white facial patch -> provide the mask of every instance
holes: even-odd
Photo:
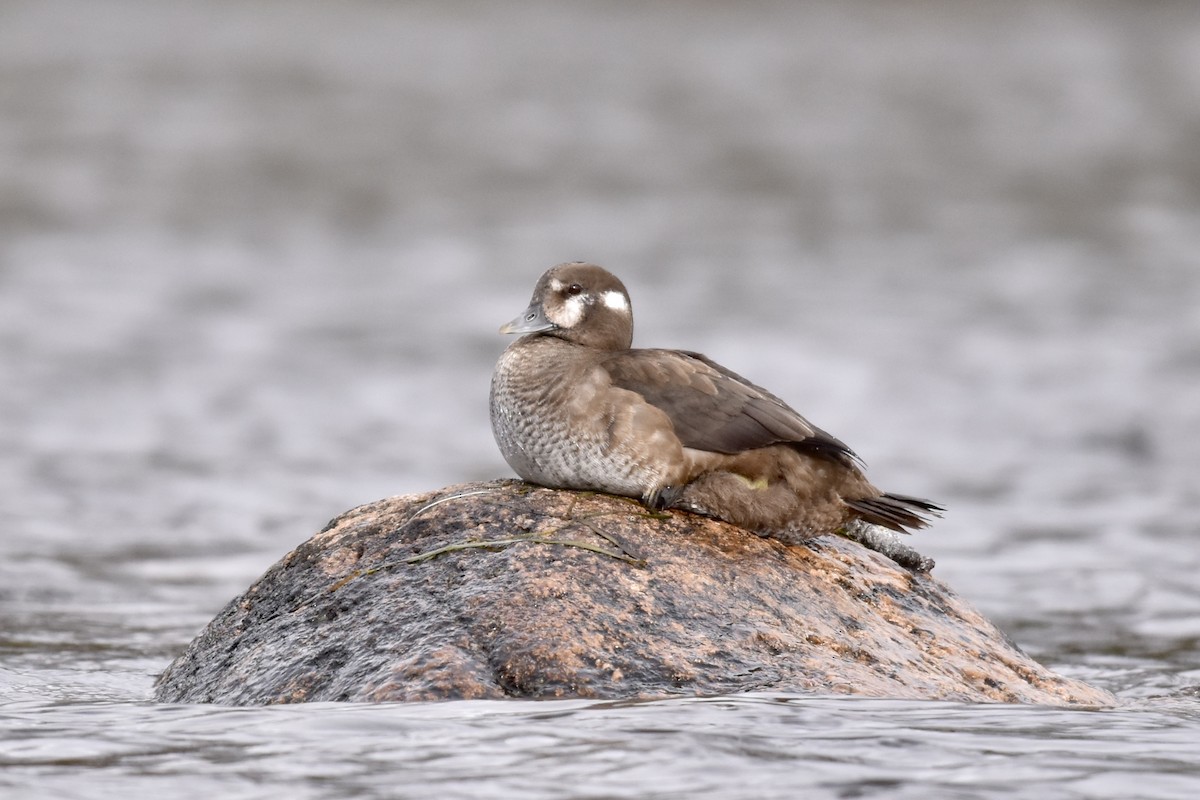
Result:
[[[581,295],[576,295],[568,298],[563,304],[561,308],[556,315],[557,319],[552,320],[561,328],[571,328],[578,324],[583,318],[585,313],[585,298]]]
[[[602,300],[605,306],[612,310],[627,313],[629,312],[629,304],[625,296],[622,292],[614,290],[607,290],[602,295]]]

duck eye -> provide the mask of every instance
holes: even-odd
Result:
[[[573,296],[578,295],[583,292],[583,287],[577,283],[573,283],[566,288],[566,293]]]

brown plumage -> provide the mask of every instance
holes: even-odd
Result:
[[[537,283],[529,308],[500,331],[524,334],[503,353],[493,376],[491,402],[493,428],[503,457],[524,480],[553,487],[594,490],[641,498],[647,505],[691,510],[791,542],[835,532],[857,519],[902,532],[925,526],[942,508],[926,500],[879,491],[866,479],[857,456],[842,442],[809,422],[771,393],[698,353],[663,349],[631,349],[633,321],[627,290],[616,277],[596,265],[569,262],[548,270]]]

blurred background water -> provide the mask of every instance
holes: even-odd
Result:
[[[1200,5],[1189,2],[694,2],[634,3],[137,0],[2,0],[0,27],[0,792],[5,797],[576,797],[1194,797],[1200,794],[1200,485]],[[641,703],[496,703],[252,709],[159,706],[149,701],[154,677],[228,600],[334,514],[379,497],[510,474],[492,443],[485,401],[501,323],[520,311],[544,268],[571,259],[595,260],[622,276],[634,296],[639,345],[696,348],[770,388],[860,452],[880,486],[944,501],[948,517],[913,543],[938,560],[937,574],[1052,668],[1115,691],[1125,705],[1101,712],[773,695]]]

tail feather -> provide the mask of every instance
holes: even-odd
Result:
[[[932,517],[940,516],[944,509],[931,501],[904,495],[889,493],[885,493],[875,497],[846,500],[846,504],[852,509],[865,521],[902,533],[910,533],[912,529],[920,529],[929,525]]]

